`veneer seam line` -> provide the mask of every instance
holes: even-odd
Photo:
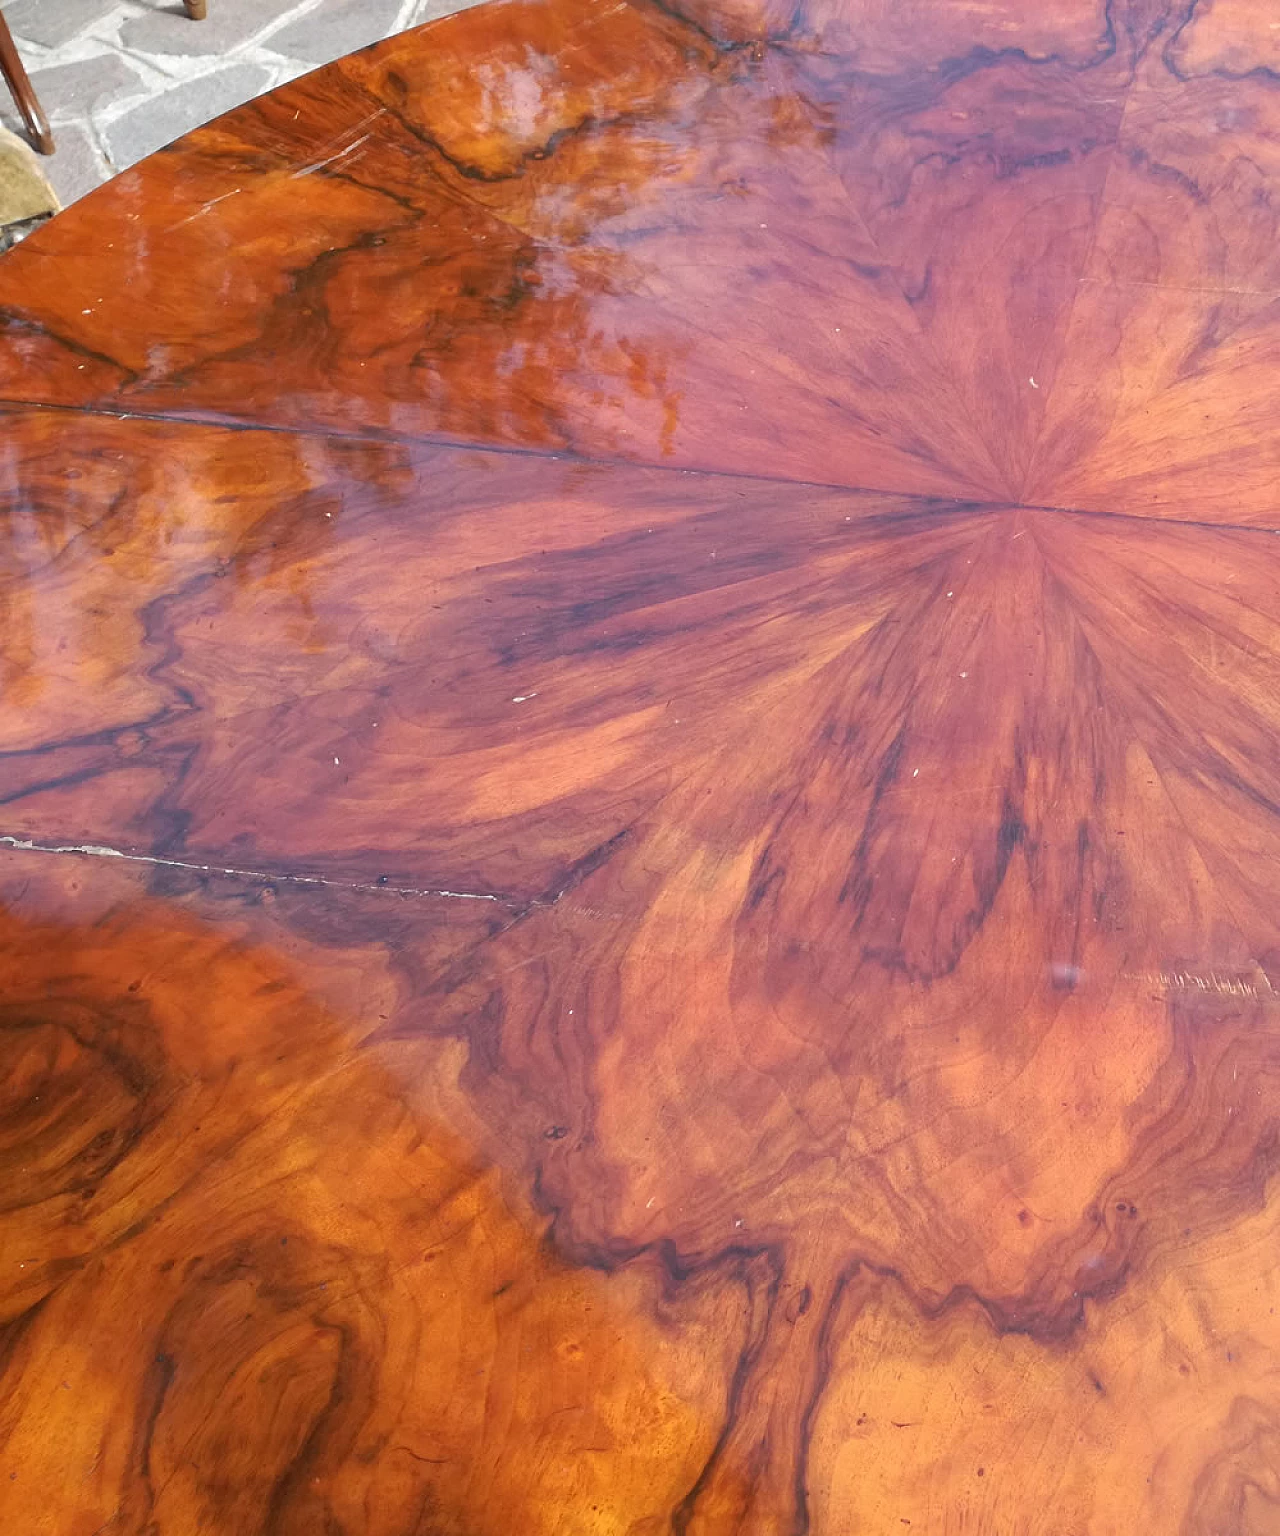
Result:
[[[1057,370],[1042,405],[1042,414],[1033,439],[1023,478],[1023,490],[1027,489],[1036,468],[1040,450],[1044,441],[1045,423],[1055,395],[1059,390],[1082,287],[1087,280],[1108,206],[1107,193],[1112,181],[1118,154],[1138,77],[1143,50],[1136,50],[1132,60],[1130,77],[1125,89],[1115,128],[1115,138],[1106,151],[1106,166],[1100,185],[1087,247],[1061,323],[1063,349]],[[1113,0],[1109,0],[1104,11],[1118,50],[1119,44]]]
[[[239,432],[257,432],[341,442],[387,443],[470,452],[499,454],[515,458],[566,462],[606,468],[782,485],[828,491],[896,497],[917,502],[943,504],[958,509],[1001,508],[1019,504],[1007,499],[927,493],[877,486],[736,471],[706,466],[678,465],[584,453],[571,448],[551,449],[469,440],[433,434],[416,434],[382,430],[346,431],[337,428],[252,421],[160,411],[128,411],[0,396],[0,414],[24,411],[44,411],[122,421],[139,420],[188,427]]]
[[[648,472],[860,495],[886,496],[922,505],[935,505],[948,513],[987,512],[1018,509],[1077,517],[1118,519],[1166,526],[1273,535],[1280,534],[1280,526],[1159,516],[1136,512],[1020,500],[938,494],[881,486],[734,471],[706,466],[682,466],[589,454],[569,448],[555,450],[507,444],[491,444],[437,435],[421,435],[389,431],[345,431],[335,428],[183,415],[169,412],[126,411],[0,396],[0,416],[25,412],[45,412],[121,421],[137,420],[196,429],[244,433],[259,432],[292,437],[348,443],[382,443],[424,448],[500,455],[516,459],[570,463],[599,468]],[[877,514],[893,518],[893,512]]]
[[[503,904],[546,905],[537,901],[520,903],[519,898],[501,893],[460,891],[441,888],[401,886],[371,882],[345,881],[326,877],[257,870],[128,852],[97,843],[45,844],[11,835],[0,835],[0,847],[16,852],[79,856],[118,860],[160,868],[177,869],[202,874],[259,881],[265,884],[278,883],[364,893],[384,894],[404,898],[434,898]]]

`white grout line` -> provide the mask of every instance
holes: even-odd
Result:
[[[136,0],[120,0],[74,36],[50,47],[19,36],[20,48],[33,72],[109,57],[121,58],[139,77],[137,89],[107,100],[101,108],[91,111],[72,103],[44,103],[57,129],[85,134],[101,170],[126,170],[133,160],[117,165],[108,152],[105,132],[138,110],[193,81],[217,75],[242,63],[266,70],[271,90],[316,68],[315,62],[291,58],[272,49],[270,40],[289,26],[327,8],[328,0],[299,0],[282,14],[267,21],[225,52],[201,52],[201,23],[191,22],[190,52],[158,53],[128,47],[122,40],[122,30],[128,22],[153,14],[154,5]],[[396,34],[426,18],[453,8],[464,9],[475,0],[441,7],[436,0],[402,0],[392,21],[371,29],[363,44]],[[44,168],[58,191],[65,195],[69,188],[60,186],[59,165],[56,153]],[[55,12],[59,0],[42,0],[42,5]],[[221,0],[221,3],[253,3],[249,0]]]

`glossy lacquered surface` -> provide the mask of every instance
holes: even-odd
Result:
[[[1280,1529],[1280,546],[1280,33],[1264,0],[686,7],[563,1],[482,7],[328,68],[193,135],[70,210],[0,263],[2,710],[0,714],[0,1529],[38,1536],[799,1536],[1262,1536]]]

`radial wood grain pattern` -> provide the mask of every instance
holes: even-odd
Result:
[[[57,218],[0,266],[0,1532],[52,1536],[1270,1536],[1280,1531],[1280,159],[1280,25],[1266,0],[533,2],[482,6],[321,70],[184,139]]]

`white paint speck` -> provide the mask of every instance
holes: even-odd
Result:
[[[966,671],[959,674],[962,679],[967,679],[968,675],[968,671]]]
[[[918,777],[919,773],[919,769],[918,768],[914,770],[912,775],[913,779]]]
[[[340,765],[340,760],[338,756],[334,756],[333,760],[335,765]]]
[[[537,697],[536,691],[525,695],[515,696],[511,699],[513,703],[520,703],[525,702],[533,698]]]
[[[1034,377],[1030,377],[1029,380],[1031,387],[1038,389],[1040,387]]]

